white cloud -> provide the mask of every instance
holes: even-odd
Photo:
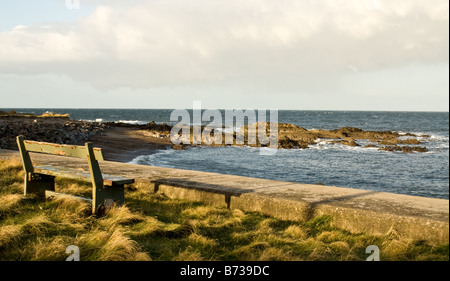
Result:
[[[0,32],[0,74],[33,75],[57,73],[75,80],[88,83],[103,91],[124,88],[145,88],[231,81],[238,83],[245,81],[266,86],[270,89],[280,87],[287,93],[329,91],[331,86],[319,82],[321,77],[339,76],[356,70],[360,72],[405,67],[412,63],[425,64],[448,63],[448,12],[449,2],[445,0],[370,0],[378,5],[368,6],[369,0],[286,0],[282,1],[266,0],[189,0],[142,0],[126,1],[84,0],[80,4],[99,4],[95,12],[70,24],[48,25],[44,28],[19,26],[9,32]],[[254,91],[268,91],[254,86]]]

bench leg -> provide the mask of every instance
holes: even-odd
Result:
[[[112,206],[117,205],[122,205],[124,202],[124,185],[117,186],[105,186],[102,190],[97,190],[93,196],[94,200],[93,201],[93,208],[92,212],[101,215],[106,213]]]
[[[55,191],[55,185],[54,176],[47,175],[38,173],[29,173],[25,175],[24,190],[24,195],[33,194],[35,194],[38,198],[43,199],[45,198],[45,190]]]

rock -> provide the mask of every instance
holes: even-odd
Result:
[[[423,144],[423,143],[416,139],[410,138],[405,140],[401,140],[397,138],[386,138],[379,141],[380,146],[381,145],[396,145],[400,144],[405,145],[414,145]]]
[[[411,138],[409,139],[403,140],[402,139],[401,144],[408,145],[417,145],[422,144],[424,143],[416,139]]]
[[[41,115],[40,115],[36,117],[45,118],[65,118],[69,119],[70,118],[69,114],[56,114],[58,113],[54,114],[53,112],[46,112]]]
[[[291,139],[288,137],[284,137],[284,138],[280,140],[279,139],[278,148],[283,149],[304,149],[308,148],[308,143],[303,142]]]
[[[369,144],[365,146],[363,147],[365,148],[378,148],[378,146],[374,144]]]
[[[26,139],[63,144],[68,144],[83,145],[92,136],[99,134],[104,130],[105,126],[100,126],[96,123],[89,123],[77,121],[69,121],[65,118],[55,118],[48,117],[44,118],[16,118],[0,119],[0,129],[2,142],[0,142],[0,148],[17,150],[16,137],[19,135],[23,135]]]
[[[182,144],[176,144],[171,147],[175,150],[186,150],[186,146]]]
[[[360,146],[360,145],[356,143],[354,139],[348,138],[350,139],[338,140],[328,142],[331,144],[335,144],[337,143],[349,146],[351,146],[355,147]]]
[[[419,147],[416,146],[412,147],[412,150],[416,152],[428,152],[429,150],[425,147]]]
[[[429,150],[425,147],[411,146],[403,146],[394,145],[390,146],[387,146],[379,148],[379,150],[389,151],[394,152],[402,152],[406,153],[419,152],[426,152]]]
[[[411,133],[407,133],[403,135],[406,136],[416,137],[416,135]]]
[[[334,130],[330,131],[332,132],[339,133],[345,135],[347,135],[351,133],[359,132],[363,132],[363,130],[359,128],[349,127],[345,127],[341,128]]]

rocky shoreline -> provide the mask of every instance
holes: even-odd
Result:
[[[103,148],[115,155],[135,154],[139,151],[171,148],[176,149],[185,149],[190,146],[197,146],[199,145],[184,144],[174,145],[170,140],[170,132],[173,127],[165,124],[157,124],[153,121],[143,125],[108,122],[91,122],[71,120],[66,114],[57,116],[49,115],[44,116],[0,114],[0,148],[17,150],[15,137],[19,135],[24,135],[26,139],[64,144],[82,145],[88,141],[92,141],[95,145]],[[375,148],[380,150],[405,153],[420,152],[427,152],[428,150],[424,145],[423,139],[429,137],[428,135],[417,135],[409,133],[401,134],[394,131],[366,131],[359,128],[347,127],[331,130],[310,130],[291,124],[279,123],[278,128],[278,149],[306,149],[313,145],[323,143],[339,145],[358,146],[364,148]],[[240,132],[244,134],[244,145],[259,147],[265,146],[257,141],[253,144],[248,143],[249,126],[245,126]],[[257,126],[266,126],[266,132],[269,137],[270,123],[258,123]],[[222,142],[211,146],[225,146],[225,136],[222,132]],[[236,138],[240,136],[238,132],[233,134],[234,145],[243,145],[236,143]],[[120,160],[124,158],[117,157],[112,160]],[[199,146],[207,146],[203,142]],[[131,156],[125,157],[130,161]],[[256,128],[251,127],[250,132]],[[210,136],[214,136],[212,131]]]
[[[359,128],[347,127],[331,130],[309,130],[292,124],[282,123],[278,123],[278,149],[307,149],[312,145],[316,145],[319,143],[338,144],[356,147],[371,148],[375,148],[386,151],[407,153],[418,152],[427,152],[428,150],[424,145],[425,143],[419,139],[430,137],[429,135],[417,135],[410,133],[403,134],[393,131],[365,131]],[[269,145],[259,143],[257,136],[258,130],[258,126],[265,126],[266,137],[270,137],[270,123],[257,123],[256,126],[245,126],[239,130],[239,133],[233,133],[233,145],[247,145],[251,147],[264,147]],[[220,140],[209,146],[223,146],[230,145],[225,143],[225,134],[221,133]],[[212,130],[210,134],[211,139],[220,139],[215,136]],[[235,141],[240,138],[244,140],[244,144],[239,144]],[[164,131],[164,138],[171,132]],[[184,148],[188,145],[180,145],[178,147]],[[249,140],[249,132],[253,137]],[[202,141],[201,146],[207,145]],[[191,135],[191,144],[193,139]]]
[[[409,153],[416,152],[427,152],[428,150],[424,145],[425,143],[417,138],[426,138],[430,135],[417,135],[410,133],[403,134],[393,131],[366,131],[359,128],[347,127],[331,130],[310,130],[290,124],[280,123],[278,127],[279,148],[290,149],[306,149],[311,145],[315,145],[319,142],[323,141],[329,144],[338,144],[356,147],[371,148],[377,148],[380,150]],[[265,128],[268,128],[268,123]]]
[[[17,150],[16,136],[22,135],[27,139],[45,142],[64,144],[82,145],[92,137],[103,133],[103,131],[108,127],[104,124],[70,120],[65,117],[57,117],[47,118],[34,116],[22,117],[0,116],[0,148]]]

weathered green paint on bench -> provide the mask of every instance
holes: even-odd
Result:
[[[83,158],[88,158],[88,149],[84,146],[69,145],[49,143],[45,142],[35,142],[37,141],[24,140],[23,142],[26,150],[30,152],[35,152],[39,153],[52,154],[72,157]],[[104,161],[103,156],[101,148],[93,148],[93,152],[95,157],[98,161]]]
[[[24,192],[25,195],[32,193],[45,198],[50,194],[54,196],[61,194],[55,192],[55,188],[54,177],[59,176],[84,181],[88,181],[92,183],[92,213],[96,213],[115,202],[119,204],[124,204],[124,185],[134,183],[134,179],[117,176],[102,174],[98,161],[104,160],[101,148],[94,148],[91,143],[86,143],[85,146],[68,145],[64,145],[26,140],[21,136],[17,136],[17,142],[25,171]],[[35,152],[87,159],[89,166],[89,171],[76,169],[72,169],[50,166],[42,166],[34,167],[31,160],[29,152]]]

